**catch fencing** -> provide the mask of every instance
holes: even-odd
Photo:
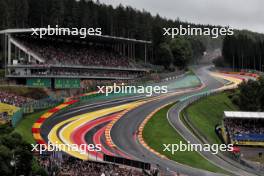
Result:
[[[13,127],[16,127],[18,123],[22,120],[25,115],[33,113],[39,111],[54,107],[55,106],[63,102],[64,100],[61,98],[57,98],[49,97],[44,99],[38,100],[37,100],[24,104],[19,110],[15,112],[11,118],[11,123]]]

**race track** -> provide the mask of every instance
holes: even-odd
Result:
[[[178,101],[182,98],[191,95],[207,90],[213,90],[224,86],[222,82],[214,78],[207,69],[209,67],[194,67],[193,69],[204,85],[193,88],[175,89],[164,95],[156,95],[152,97],[140,96],[125,97],[117,99],[102,102],[92,103],[74,108],[58,114],[48,119],[42,124],[40,132],[44,140],[48,142],[63,144],[76,144],[80,146],[82,144],[98,144],[102,145],[102,151],[92,151],[79,152],[66,150],[65,152],[73,156],[85,160],[89,159],[103,161],[103,154],[139,160],[151,163],[155,167],[157,167],[170,176],[176,172],[188,175],[222,175],[207,171],[190,167],[185,165],[180,164],[158,156],[154,153],[146,149],[139,141],[137,137],[138,129],[140,125],[149,114],[156,109],[168,103]],[[211,162],[227,171],[233,175],[240,175],[251,176],[255,172],[241,165],[222,155],[214,155],[208,152],[201,152],[202,155]],[[178,103],[168,111],[168,119],[171,124],[184,138],[192,143],[201,143],[184,125],[179,118],[179,114],[189,99]],[[177,78],[179,80],[184,78]]]

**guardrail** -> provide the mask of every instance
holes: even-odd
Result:
[[[31,102],[27,103],[24,105],[12,115],[11,119],[11,123],[13,127],[16,127],[19,122],[23,119],[24,115],[36,112],[37,111],[43,110],[46,109],[51,108],[63,102],[65,100],[61,99],[63,98],[57,99],[51,97],[40,100],[38,100]]]
[[[187,105],[185,106],[187,106],[192,103],[199,100],[201,98],[214,94],[222,92],[227,90],[231,90],[237,88],[237,86],[233,84],[228,84],[225,86],[217,89],[211,90],[206,90],[202,92],[197,93],[192,95],[187,96],[180,99],[181,102],[189,100],[189,104]]]
[[[84,104],[85,103],[92,103],[99,102],[105,100],[113,100],[115,98],[120,98],[124,96],[135,95],[133,94],[121,94],[123,93],[118,94],[112,93],[107,96],[104,94],[99,94],[96,92],[97,93],[87,95],[83,95],[79,97],[75,97],[72,99],[78,99],[78,102],[75,103],[63,109],[59,112],[57,113],[63,113],[68,110],[72,108],[74,108]]]
[[[180,102],[185,103],[181,109],[181,111],[182,111],[192,104],[208,96],[216,94],[227,90],[231,90],[235,88],[236,88],[236,86],[230,85],[229,86],[223,87],[215,90],[211,90],[202,92],[185,97],[181,98],[180,101]],[[228,153],[223,153],[223,154],[231,159],[236,161],[243,165],[244,166],[248,168],[255,169],[257,169],[255,173],[259,173],[257,172],[260,171],[262,172],[262,170],[258,169],[247,163],[243,160],[238,157],[235,156]],[[200,134],[199,130],[195,129],[191,123],[190,124],[188,120],[186,121],[191,128],[191,129],[194,133],[199,139],[200,140],[204,143],[207,141],[206,137]],[[197,134],[201,135],[199,138],[197,135]]]

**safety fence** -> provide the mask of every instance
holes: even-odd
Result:
[[[13,127],[16,127],[18,123],[22,120],[25,115],[28,114],[36,112],[42,110],[51,108],[55,106],[64,102],[64,99],[60,98],[54,98],[50,97],[41,100],[37,100],[26,104],[24,105],[12,115],[11,119],[11,123]],[[107,96],[104,94],[99,94],[95,92],[93,93],[84,94],[78,97],[74,97],[71,99],[78,99],[78,102],[71,105],[63,109],[59,112],[57,113],[61,113],[74,107],[80,106],[82,104],[92,102],[97,102],[105,100],[111,100],[117,98],[119,98],[125,96],[134,95],[132,94],[116,94],[112,93]]]
[[[107,96],[104,94],[100,94],[96,93],[96,94],[86,96],[82,96],[80,99],[80,102],[87,102],[91,101],[106,100],[111,99],[118,98],[126,96],[136,95],[132,93],[112,93]]]
[[[57,98],[49,97],[44,99],[38,100],[36,100],[25,104],[14,113],[11,118],[11,123],[13,127],[16,127],[17,125],[23,118],[26,114],[34,113],[35,112],[46,109],[51,108],[63,102],[64,100],[61,98]]]
[[[86,94],[88,95],[83,94],[83,95],[79,97],[75,97],[72,99],[76,99],[79,101],[75,103],[67,107],[66,107],[59,112],[57,113],[64,113],[64,112],[76,107],[86,104],[93,103],[98,103],[102,101],[112,100],[124,97],[128,97],[136,94],[126,94],[120,93],[118,94],[112,93],[107,96],[105,94],[101,94],[96,92],[92,94]]]
[[[184,112],[184,110],[192,104],[206,97],[220,93],[224,91],[230,90],[235,88],[235,87],[231,85],[226,88],[222,88],[214,90],[204,91],[187,96],[181,98],[180,101],[183,105],[182,107],[180,104],[176,104],[176,106],[181,106],[181,108],[180,112]],[[251,169],[255,169],[255,171],[254,173],[258,175],[258,171],[263,171],[262,168],[257,168],[250,164],[246,162],[242,159],[233,154],[229,153],[222,153],[226,156],[227,156],[232,159],[247,167],[246,170]],[[202,135],[202,134],[199,130],[195,128],[193,124],[189,121],[188,116],[185,116],[187,115],[183,113],[185,122],[187,122],[187,124],[191,129],[192,131],[198,138],[200,140],[204,143],[208,143],[208,141],[206,138],[206,136]],[[253,170],[248,170],[251,171]]]
[[[145,170],[150,170],[151,168],[151,164],[149,163],[144,162],[135,160],[128,159],[114,156],[106,155],[104,155],[104,161],[113,163],[118,164],[120,164],[133,167]]]
[[[44,144],[45,142],[41,136],[40,133],[40,128],[41,126],[47,118],[49,118],[55,115],[60,115],[58,114],[63,113],[67,110],[71,110],[73,107],[80,106],[80,103],[88,102],[89,101],[94,102],[97,100],[113,99],[115,97],[120,97],[124,94],[116,95],[112,94],[108,96],[107,96],[104,94],[99,94],[96,92],[89,92],[91,93],[84,94],[77,96],[65,99],[65,101],[56,106],[49,110],[45,113],[40,116],[35,122],[32,127],[32,132],[35,139],[38,143]],[[22,118],[23,114],[20,110],[20,114],[15,114],[21,118]],[[13,120],[18,119],[20,118],[16,118]]]

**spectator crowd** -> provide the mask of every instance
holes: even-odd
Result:
[[[40,165],[50,174],[48,175],[71,176],[142,176],[146,175],[143,171],[138,169],[122,166],[122,167],[114,164],[89,161],[83,161],[69,156],[63,155],[63,157],[59,159],[52,156],[39,157],[39,161]],[[147,174],[150,175],[156,175],[158,171],[151,171],[151,174]]]
[[[135,63],[131,61],[128,57],[122,55],[109,46],[98,45],[69,43],[65,42],[53,41],[42,41],[23,38],[16,38],[19,43],[30,52],[34,53],[35,55],[44,60],[44,63],[34,59],[28,60],[27,57],[19,56],[16,64],[23,65],[29,65],[34,67],[34,69],[30,68],[25,68],[20,70],[13,68],[8,70],[8,74],[15,76],[26,76],[30,75],[39,76],[52,76],[56,75],[61,76],[79,76],[87,78],[87,77],[114,78],[114,79],[118,78],[133,79],[141,76],[145,74],[145,72],[137,71],[138,68],[136,68]],[[89,67],[94,69],[85,69]]]
[[[113,51],[113,49],[109,48],[102,47],[77,44],[71,44],[55,42],[54,43],[50,42],[48,43],[44,42],[30,41],[29,42],[21,41],[22,44],[31,51],[37,54],[41,58],[45,59],[45,64],[54,65],[73,65],[92,66],[96,66],[119,67],[124,67],[128,68],[133,66],[129,61],[128,57],[123,56],[117,52]]]
[[[21,96],[15,94],[2,91],[0,91],[0,103],[4,103],[12,105],[19,107],[20,107],[26,103],[30,102],[31,100],[32,99]]]
[[[251,134],[256,135],[264,135],[264,119],[234,119],[226,118],[228,119],[224,119],[225,130],[226,128],[231,138],[233,138],[238,135],[247,135]]]
[[[61,69],[43,70],[35,70],[30,73],[30,75],[51,75],[76,76],[101,77],[111,77],[134,78],[135,76],[139,76],[140,74],[135,73],[131,73],[127,71],[115,71],[99,70],[101,71],[95,70],[79,70],[68,68],[69,69],[63,68],[64,69],[59,68]]]

